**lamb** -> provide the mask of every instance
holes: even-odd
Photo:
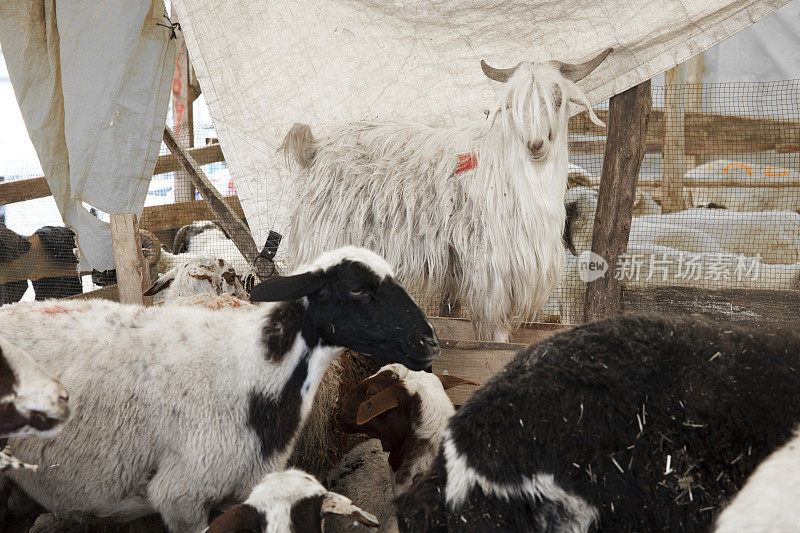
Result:
[[[382,524],[380,531],[390,531],[396,523],[391,498],[405,493],[413,481],[427,471],[435,458],[447,423],[455,411],[444,390],[458,385],[479,383],[454,376],[411,371],[401,365],[391,364],[381,368],[379,372],[365,380],[340,399],[336,419],[344,432],[351,433],[364,433],[374,439],[359,444],[348,453],[337,468],[328,475],[328,486],[351,498],[354,502],[377,513]],[[334,519],[326,525],[326,532],[348,531],[347,523],[340,519]]]
[[[226,295],[242,299],[248,299],[249,295],[245,290],[234,268],[224,259],[207,255],[201,255],[188,259],[161,276],[148,290],[142,293],[146,296],[153,296],[164,290],[163,300],[167,301],[182,297],[210,293],[214,295]]]
[[[26,238],[0,224],[0,300],[0,304],[18,302],[28,288],[27,279],[32,281],[37,300],[60,298],[82,293],[82,286],[78,271],[78,259],[74,252],[75,245],[73,232],[66,227],[48,226],[40,228],[31,236]]]
[[[192,221],[192,223],[179,229],[174,239],[172,253],[164,251],[160,260],[157,265],[157,271],[162,273],[170,270],[188,257],[209,255],[226,260],[238,273],[243,274],[247,273],[251,270],[251,266],[246,260],[218,222],[209,220]]]
[[[695,531],[708,529],[723,502],[735,493],[765,456],[788,439],[800,419],[800,332],[743,328],[694,316],[671,317],[654,315],[618,315],[563,331],[519,353],[451,418],[438,455],[430,471],[396,501],[401,531],[539,531],[588,531],[592,525],[599,531]]]
[[[170,531],[197,531],[207,526],[208,510],[225,501],[242,501],[263,475],[283,468],[309,409],[321,377],[330,362],[345,346],[388,362],[400,362],[414,369],[426,368],[440,351],[435,332],[418,307],[396,280],[388,263],[373,252],[348,246],[326,253],[289,276],[270,279],[253,288],[252,301],[282,302],[245,309],[210,310],[199,307],[167,305],[144,308],[103,301],[77,301],[65,303],[56,312],[42,304],[16,304],[0,310],[0,327],[9,338],[56,372],[72,392],[74,415],[61,433],[45,445],[30,439],[12,439],[11,444],[20,459],[38,458],[41,464],[61,464],[34,477],[14,472],[9,476],[22,490],[51,512],[76,514],[82,517],[126,521],[157,512]]]
[[[402,282],[464,303],[479,339],[506,341],[513,330],[543,304],[564,269],[561,238],[565,217],[563,201],[567,185],[567,129],[570,103],[585,107],[594,123],[604,125],[594,114],[587,98],[575,83],[596,68],[612,50],[608,49],[591,60],[575,66],[555,61],[539,63],[523,62],[511,69],[495,69],[482,62],[483,73],[494,81],[507,83],[485,119],[451,128],[434,128],[419,123],[357,122],[341,126],[323,139],[315,139],[307,125],[296,124],[287,134],[282,147],[301,167],[294,182],[298,197],[289,223],[287,257],[294,262],[306,262],[327,246],[347,244],[363,245],[389,258]]]
[[[352,503],[348,498],[334,492],[329,492],[313,477],[302,471],[291,469],[283,472],[267,474],[253,490],[245,502],[234,507],[216,519],[205,532],[210,533],[232,533],[242,531],[248,531],[268,533],[313,532],[322,533],[322,521],[328,516],[342,516],[370,527],[375,527],[379,525],[375,517]]]
[[[723,511],[718,518],[714,529],[715,533],[761,533],[797,531],[800,520],[800,510],[797,505],[800,498],[800,434],[796,431],[792,439],[760,464],[733,500]]]

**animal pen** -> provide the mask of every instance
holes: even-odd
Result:
[[[543,309],[512,336],[512,344],[476,342],[467,315],[442,302],[442,294],[425,292],[421,286],[409,290],[433,320],[445,347],[435,366],[482,381],[502,367],[521,345],[532,343],[568,325],[621,310],[697,313],[765,326],[796,323],[800,304],[800,163],[800,108],[797,81],[723,84],[673,83],[669,74],[667,86],[651,87],[647,82],[595,107],[597,115],[609,126],[608,132],[592,123],[585,112],[571,118],[569,126],[570,194],[588,200],[590,226],[581,243],[576,231],[565,274]],[[132,265],[126,273],[118,261],[117,279],[84,270],[81,291],[69,298],[104,298],[136,301],[151,283],[147,271],[158,264],[159,254],[182,253],[180,231],[193,223],[218,220],[205,199],[198,199],[145,207],[138,221],[119,219],[120,229],[115,238],[115,254]],[[24,209],[24,203],[50,194],[43,176],[0,183],[0,202],[36,220],[37,212]],[[21,266],[31,270],[15,279],[2,277],[7,295],[15,284],[44,275],[52,286],[68,285],[74,264],[68,262],[61,269],[27,263]],[[224,154],[215,138],[185,151],[209,175],[224,169]],[[186,180],[185,159],[163,147],[153,177],[159,183]],[[608,274],[595,281],[586,278],[590,249],[606,260]],[[223,197],[231,212],[247,222],[236,194]],[[144,231],[144,256],[136,254],[134,224]],[[209,243],[206,252],[224,257],[232,248]],[[122,277],[138,289],[122,294]],[[451,391],[460,402],[468,391]],[[630,237],[626,213],[632,213]]]

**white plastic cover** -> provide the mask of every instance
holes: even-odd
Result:
[[[611,45],[616,51],[582,83],[592,102],[598,102],[643,81],[729,37],[785,4],[786,0],[595,0],[590,2],[574,0],[385,0],[277,0],[268,2],[247,0],[175,0],[188,48],[256,242],[263,243],[270,228],[282,231],[286,224],[286,209],[291,200],[291,180],[282,155],[275,151],[293,122],[309,123],[317,136],[333,124],[360,119],[414,120],[439,125],[477,118],[492,102],[498,89],[482,73],[478,62],[483,58],[494,67],[510,67],[522,60],[586,60]]]
[[[103,270],[114,267],[109,224],[94,217],[82,206],[84,201],[107,213],[134,213],[140,215],[157,158],[168,107],[175,52],[169,29],[156,24],[167,24],[163,0],[107,0],[86,2],[78,0],[13,0],[0,2],[0,41],[14,91],[28,130],[56,203],[66,224],[77,233],[83,268],[91,267]]]

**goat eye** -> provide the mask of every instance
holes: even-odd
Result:
[[[350,289],[350,294],[354,296],[358,296],[363,294],[363,289],[358,288],[356,289]]]

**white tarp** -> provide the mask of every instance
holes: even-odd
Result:
[[[111,0],[86,2],[79,0],[8,0],[0,2],[0,41],[15,94],[46,178],[65,223],[77,233],[83,266],[101,269],[114,268],[109,225],[90,214],[83,206],[84,201],[107,213],[134,213],[140,215],[158,154],[168,106],[175,50],[169,38],[171,30],[156,24],[167,24],[163,0]]]
[[[482,73],[478,62],[484,58],[491,66],[510,67],[522,60],[586,60],[612,45],[616,50],[598,69],[581,83],[595,103],[649,78],[729,37],[785,4],[787,0],[596,0],[592,1],[530,0],[326,0],[290,0],[263,2],[248,0],[174,0],[194,65],[256,242],[263,243],[270,228],[280,231],[285,227],[285,208],[291,200],[291,181],[282,155],[275,151],[293,122],[309,123],[316,134],[323,133],[328,125],[360,119],[412,120],[435,124],[478,118],[494,99],[497,89]]]

